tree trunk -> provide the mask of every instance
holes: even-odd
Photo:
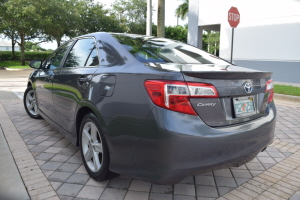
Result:
[[[24,34],[20,34],[21,38],[21,43],[20,47],[21,49],[21,66],[25,66],[25,52],[24,54],[25,48],[25,35]]]
[[[12,39],[11,37],[12,43],[12,59],[15,59],[15,41],[13,33],[12,35]]]
[[[158,10],[157,15],[158,13],[157,18],[157,37],[165,37],[165,0],[158,0]]]
[[[147,0],[147,20],[146,31],[146,35],[151,36],[152,34],[152,0]]]
[[[215,40],[215,42],[214,55],[216,55],[217,45]]]
[[[60,47],[61,43],[61,38],[56,38],[57,46],[57,48]]]

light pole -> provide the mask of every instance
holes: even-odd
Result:
[[[152,0],[147,0],[147,20],[146,31],[146,35],[151,36],[152,34]]]

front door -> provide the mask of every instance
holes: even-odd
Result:
[[[72,42],[70,42],[65,44],[55,51],[43,64],[41,69],[39,69],[38,74],[36,77],[35,85],[36,93],[36,98],[38,107],[41,112],[54,121],[55,115],[55,111],[53,103],[52,93],[52,89],[54,70],[60,67],[61,61],[62,61],[64,56]]]
[[[56,117],[55,119],[57,124],[59,124],[62,128],[71,133],[76,128],[75,124],[76,118],[76,113],[75,113],[78,103],[83,97],[89,87],[90,81],[99,64],[98,55],[97,51],[95,47],[95,42],[94,38],[81,38],[83,39],[78,39],[66,57],[66,59],[62,67],[53,71],[54,72],[53,87],[53,100],[55,109]]]

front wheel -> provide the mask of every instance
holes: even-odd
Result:
[[[25,91],[23,99],[25,109],[29,116],[36,119],[41,119],[42,117],[38,114],[38,110],[36,102],[35,93],[35,92],[31,86],[29,86]]]
[[[117,174],[109,171],[108,166],[109,168],[109,153],[107,145],[105,139],[103,135],[100,131],[101,130],[99,121],[95,115],[89,112],[83,119],[81,123],[79,136],[81,152],[81,156],[85,167],[90,176],[95,179],[99,181],[103,181],[112,178]]]

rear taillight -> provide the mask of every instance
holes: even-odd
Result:
[[[266,93],[269,93],[268,102],[269,103],[271,103],[273,99],[274,90],[273,87],[274,89],[273,84],[273,80],[271,79],[267,81],[266,84]]]
[[[170,110],[192,115],[197,115],[195,111],[190,103],[189,98],[196,98],[194,97],[203,98],[218,98],[218,93],[214,86],[210,84],[198,83],[187,82],[181,81],[176,81],[154,80],[147,80],[144,85],[153,103],[160,107]]]

